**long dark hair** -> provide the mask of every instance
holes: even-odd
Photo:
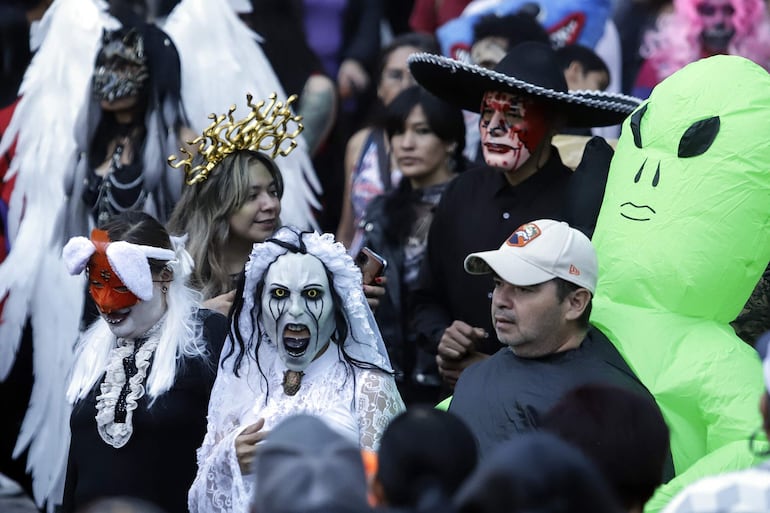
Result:
[[[142,24],[134,28],[142,34],[149,73],[145,92],[138,97],[135,120],[124,126],[118,123],[113,113],[102,109],[100,102],[91,95],[84,112],[79,118],[76,130],[79,148],[84,153],[90,168],[94,169],[105,161],[111,141],[122,136],[130,137],[134,154],[133,162],[140,167],[144,182],[143,189],[152,195],[156,205],[156,214],[165,222],[181,192],[176,189],[176,180],[169,177],[167,169],[167,156],[179,150],[177,138],[182,126],[189,126],[181,99],[181,67],[178,52],[170,37],[154,24]],[[127,31],[125,26],[119,33]]]
[[[433,511],[446,511],[451,497],[473,471],[478,457],[476,443],[472,433],[464,422],[452,413],[425,406],[414,406],[392,420],[383,433],[379,450],[377,476],[388,504],[393,507],[422,512]]]
[[[92,167],[100,165],[107,156],[107,148],[111,140],[117,135],[122,135],[121,130],[137,131],[134,150],[137,155],[136,161],[142,162],[140,149],[146,135],[147,114],[149,110],[163,108],[161,119],[164,129],[177,132],[182,125],[187,123],[181,104],[181,66],[178,53],[170,38],[161,30],[154,25],[141,22],[132,27],[123,27],[112,32],[110,38],[121,39],[133,29],[141,34],[150,75],[144,90],[138,99],[136,110],[138,114],[129,127],[121,127],[115,119],[114,114],[102,110],[97,101],[90,99],[92,113],[89,117],[91,143],[89,147],[89,162]]]
[[[248,314],[253,323],[251,339],[247,339],[241,331],[238,321],[244,310],[245,270],[237,279],[236,296],[228,318],[229,330],[229,335],[232,342],[228,352],[222,359],[220,366],[224,368],[225,361],[234,355],[233,373],[240,378],[240,367],[244,357],[248,356],[254,360],[263,379],[267,384],[267,379],[262,369],[257,355],[264,334],[259,321],[262,307],[261,298],[264,291],[264,274],[257,283],[253,293],[254,305]],[[362,369],[375,369],[392,375],[392,373],[372,363],[359,360],[349,355],[344,346],[345,341],[352,333],[349,320],[343,307],[344,302],[335,289],[333,275],[324,265],[333,302],[333,312],[335,324],[335,329],[330,339],[336,346],[340,357],[345,361],[349,368],[354,367]],[[297,239],[297,245],[273,238],[267,240],[262,244],[277,244],[293,253],[308,254],[302,238],[306,232],[296,231]],[[265,268],[265,273],[276,260],[289,253],[282,253]],[[290,227],[285,227],[281,230],[294,230]]]
[[[167,249],[172,249],[170,238],[168,233],[162,224],[149,214],[139,211],[126,211],[112,216],[98,228],[107,232],[111,241],[125,241],[134,244],[150,246]],[[149,258],[148,262],[153,273],[158,273],[164,268],[167,262]]]
[[[446,103],[419,86],[413,86],[401,92],[387,108],[384,125],[389,140],[395,135],[404,132],[407,118],[415,107],[419,105],[422,109],[429,126],[439,139],[448,143],[454,143],[455,147],[452,158],[452,164],[456,173],[465,170],[465,160],[463,153],[465,146],[465,124],[461,110]],[[399,184],[385,199],[384,208],[385,215],[384,230],[385,237],[393,243],[400,244],[410,231],[416,215],[414,209],[410,207],[419,191],[413,190],[409,180],[403,179]]]

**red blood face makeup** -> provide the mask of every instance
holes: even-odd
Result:
[[[487,92],[482,100],[480,126],[482,148],[485,160],[488,165],[510,171],[518,170],[530,157],[542,141],[548,130],[549,126],[542,104],[531,99],[503,92]]]

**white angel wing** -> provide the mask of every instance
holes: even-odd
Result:
[[[52,512],[56,503],[60,502],[63,493],[70,438],[69,424],[71,408],[65,396],[66,387],[73,360],[73,349],[77,338],[83,303],[85,284],[84,276],[71,276],[66,273],[60,258],[53,252],[48,252],[40,261],[40,271],[31,305],[31,314],[34,345],[33,366],[35,379],[29,404],[13,454],[16,459],[28,447],[27,469],[32,475],[33,496],[39,507],[48,499],[48,511]]]
[[[93,0],[55,0],[41,22],[42,42],[25,75],[20,92],[22,97],[0,144],[0,154],[16,140],[16,151],[7,176],[17,176],[9,207],[11,251],[0,265],[0,297],[8,294],[0,327],[0,380],[5,379],[13,365],[22,329],[27,319],[32,318],[35,380],[30,403],[14,453],[16,457],[29,446],[27,469],[32,472],[35,501],[41,506],[60,481],[67,454],[69,409],[63,395],[81,318],[84,289],[82,280],[68,275],[60,258],[61,242],[57,227],[65,206],[64,177],[76,150],[74,129],[79,110],[83,105],[103,27],[113,28],[116,22],[107,16]]]
[[[201,133],[210,123],[208,116],[212,113],[223,114],[234,104],[239,106],[236,115],[240,112],[246,113],[246,94],[251,93],[256,101],[267,99],[274,91],[282,101],[288,98],[258,43],[259,37],[239,19],[228,2],[213,0],[183,0],[171,13],[162,27],[177,46],[181,61],[183,102],[189,120],[196,132]],[[320,208],[317,196],[322,190],[308,154],[307,144],[302,137],[297,137],[298,146],[286,157],[277,157],[276,161],[283,175],[285,185],[281,217],[285,224],[317,228],[312,208]]]

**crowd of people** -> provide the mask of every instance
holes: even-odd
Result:
[[[770,448],[770,148],[762,138],[770,126],[770,15],[765,0],[586,1],[184,0],[18,0],[0,9],[0,395],[6,410],[0,426],[0,510],[64,513],[505,512],[714,513],[770,509]]]

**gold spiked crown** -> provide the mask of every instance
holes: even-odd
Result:
[[[286,156],[297,146],[295,139],[304,128],[300,121],[302,117],[292,113],[290,106],[298,97],[292,94],[285,102],[277,101],[277,93],[272,93],[269,97],[269,106],[265,100],[252,104],[253,95],[247,94],[247,104],[251,111],[245,118],[236,121],[233,114],[237,107],[233,104],[227,113],[217,116],[214,112],[208,116],[214,121],[204,130],[202,135],[187,143],[197,148],[197,155],[184,148],[179,149],[187,157],[181,161],[177,155],[171,155],[168,159],[169,165],[176,169],[184,168],[187,184],[192,185],[206,180],[210,172],[228,155],[237,151],[245,150],[258,151],[269,154],[272,159],[279,155]],[[193,161],[199,154],[203,160],[199,165],[193,165]],[[284,140],[290,140],[288,147],[282,147]]]

